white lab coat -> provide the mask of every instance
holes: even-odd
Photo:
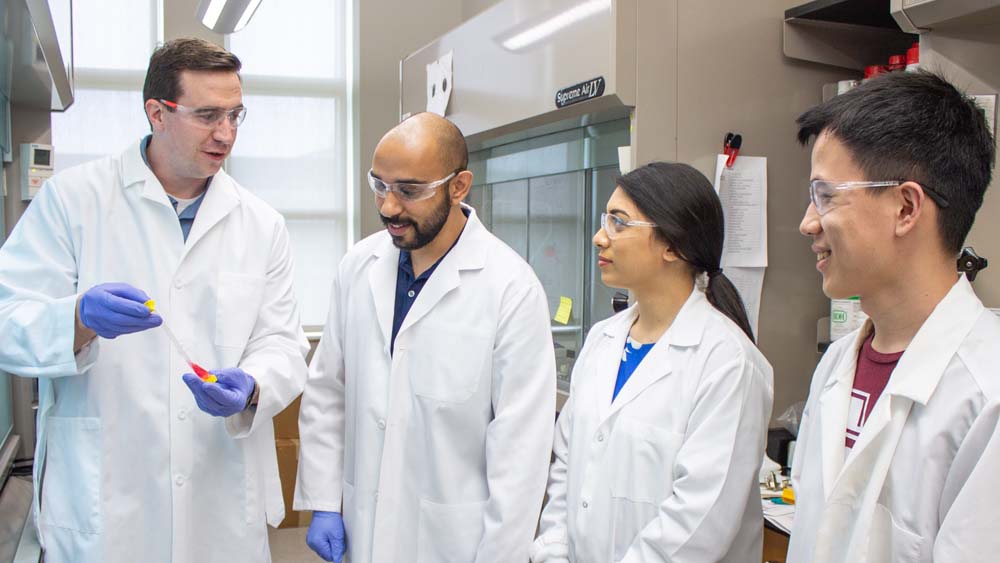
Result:
[[[791,563],[853,562],[980,562],[997,559],[1000,548],[1000,495],[996,480],[1000,472],[1000,380],[997,376],[1000,319],[984,308],[963,275],[930,315],[903,354],[849,456],[845,459],[845,433],[858,349],[872,329],[870,320],[863,328],[833,344],[816,369],[798,437],[792,475],[796,496],[796,512],[787,561]]]
[[[555,415],[555,362],[545,293],[533,271],[517,254],[486,230],[470,207],[463,234],[426,283],[403,322],[390,357],[390,341],[399,253],[384,230],[356,244],[342,261],[333,286],[328,323],[310,369],[300,413],[301,452],[295,502],[295,509],[333,511],[343,510],[351,563],[507,563],[526,560],[542,503]]]
[[[558,419],[548,490],[549,500],[543,512],[539,536],[533,547],[532,560],[537,563],[741,562],[760,561],[763,523],[757,482],[772,404],[773,387],[771,366],[737,325],[713,307],[699,289],[694,290],[673,321],[612,402],[613,391],[628,332],[638,313],[634,306],[593,327],[573,371],[570,396]]]
[[[292,265],[287,232],[279,215],[220,171],[213,179],[185,244],[177,216],[159,182],[143,162],[138,143],[119,156],[90,162],[56,175],[40,190],[0,252],[0,370],[39,379],[38,435],[35,464],[37,524],[47,563],[164,563],[269,561],[265,519],[276,526],[284,517],[271,420],[304,386],[306,346],[292,289]],[[98,338],[73,355],[76,296],[96,284],[114,281],[127,282],[147,292],[196,361],[210,368],[239,366],[258,380],[260,391],[258,408],[222,420],[201,412],[180,375],[189,370],[162,330],[155,329],[107,340]]]

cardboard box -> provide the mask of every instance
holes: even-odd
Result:
[[[301,400],[301,394],[282,411],[273,418],[274,432],[276,440],[285,439],[299,439],[298,419]]]
[[[282,494],[286,511],[286,517],[278,527],[285,528],[305,527],[309,525],[312,513],[308,511],[301,512],[292,510],[298,462],[299,440],[295,439],[277,439],[275,443],[277,452],[277,457],[282,489]]]

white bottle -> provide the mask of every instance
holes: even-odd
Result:
[[[920,67],[919,60],[919,42],[915,42],[908,50],[906,56],[906,61],[907,63],[905,68],[906,72],[914,72],[918,71]]]
[[[847,299],[831,299],[830,330],[830,335],[831,341],[835,341],[861,327],[868,318],[861,308],[861,302],[860,297],[855,296]]]

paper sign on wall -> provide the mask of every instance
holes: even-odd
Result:
[[[767,267],[767,233],[766,206],[767,192],[766,157],[739,156],[731,168],[726,166],[728,156],[720,154],[717,158],[717,162],[714,185],[724,210],[725,234],[722,261],[722,267]]]
[[[447,108],[453,88],[453,53],[451,51],[426,66],[427,80],[426,84],[427,96],[426,111],[445,116]]]

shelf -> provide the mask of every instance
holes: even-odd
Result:
[[[899,31],[899,27],[890,12],[890,0],[875,1],[869,0],[816,0],[784,11],[786,20],[794,18],[876,27]]]
[[[1000,25],[1000,0],[928,0],[918,3],[899,0],[893,0],[891,14],[903,30],[915,33],[923,31],[970,31],[985,30],[996,31]],[[905,7],[904,4],[914,4]]]
[[[891,54],[903,54],[919,36],[901,31],[892,16],[888,0],[817,0],[786,10],[783,25],[783,52],[787,57],[860,71],[871,64],[885,64]]]

